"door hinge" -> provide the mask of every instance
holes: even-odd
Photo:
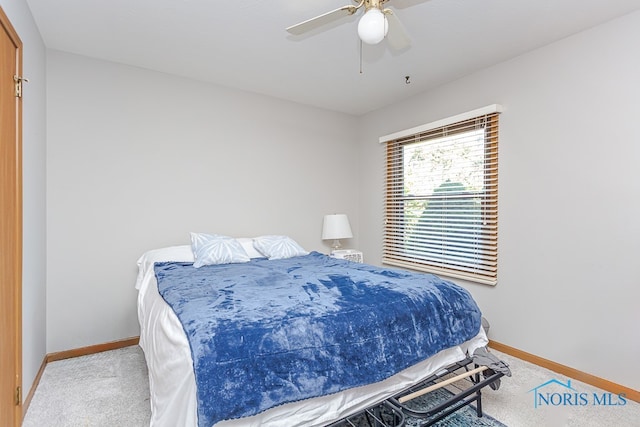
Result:
[[[20,405],[22,400],[21,391],[21,387],[19,386],[16,387],[15,398],[15,405],[18,406]]]
[[[22,98],[22,83],[24,82],[28,82],[29,80],[25,78],[14,75],[13,80],[14,78],[15,88],[15,96],[19,98]]]

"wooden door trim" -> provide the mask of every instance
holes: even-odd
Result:
[[[22,235],[23,218],[22,207],[22,110],[22,99],[16,96],[16,138],[15,161],[15,188],[11,189],[15,192],[15,211],[2,214],[15,215],[15,228],[14,232],[15,250],[14,275],[13,279],[15,294],[14,302],[15,330],[15,386],[22,388],[22,270],[22,252],[23,248]],[[3,9],[0,6],[0,25],[16,48],[16,68],[18,77],[22,77],[22,56],[23,46],[21,40]],[[22,422],[22,395],[14,410],[15,426],[20,426]]]

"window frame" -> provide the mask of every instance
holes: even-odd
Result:
[[[497,284],[498,262],[498,152],[499,114],[502,110],[501,106],[494,105],[421,126],[379,138],[381,143],[386,143],[385,154],[384,217],[382,264],[396,266],[491,285]],[[439,261],[427,251],[417,256],[415,249],[406,249],[411,246],[408,236],[413,236],[405,210],[404,202],[414,196],[404,194],[404,182],[405,176],[403,151],[405,145],[434,140],[457,133],[471,131],[479,122],[484,129],[483,190],[473,195],[480,197],[479,247],[465,251],[465,256],[454,262],[450,253],[442,256]],[[449,244],[448,249],[442,249],[443,253],[456,245]],[[422,243],[432,243],[431,237]],[[417,198],[435,197],[423,195]]]

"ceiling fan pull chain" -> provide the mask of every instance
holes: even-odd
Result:
[[[363,64],[362,53],[363,44],[362,40],[359,40],[359,59],[360,71],[359,69],[360,74],[363,74],[363,70],[362,65]]]

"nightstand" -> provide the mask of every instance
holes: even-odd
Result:
[[[363,253],[360,251],[352,249],[344,249],[340,250],[335,250],[330,253],[331,257],[339,259],[345,259],[350,261],[359,263],[363,263]]]

